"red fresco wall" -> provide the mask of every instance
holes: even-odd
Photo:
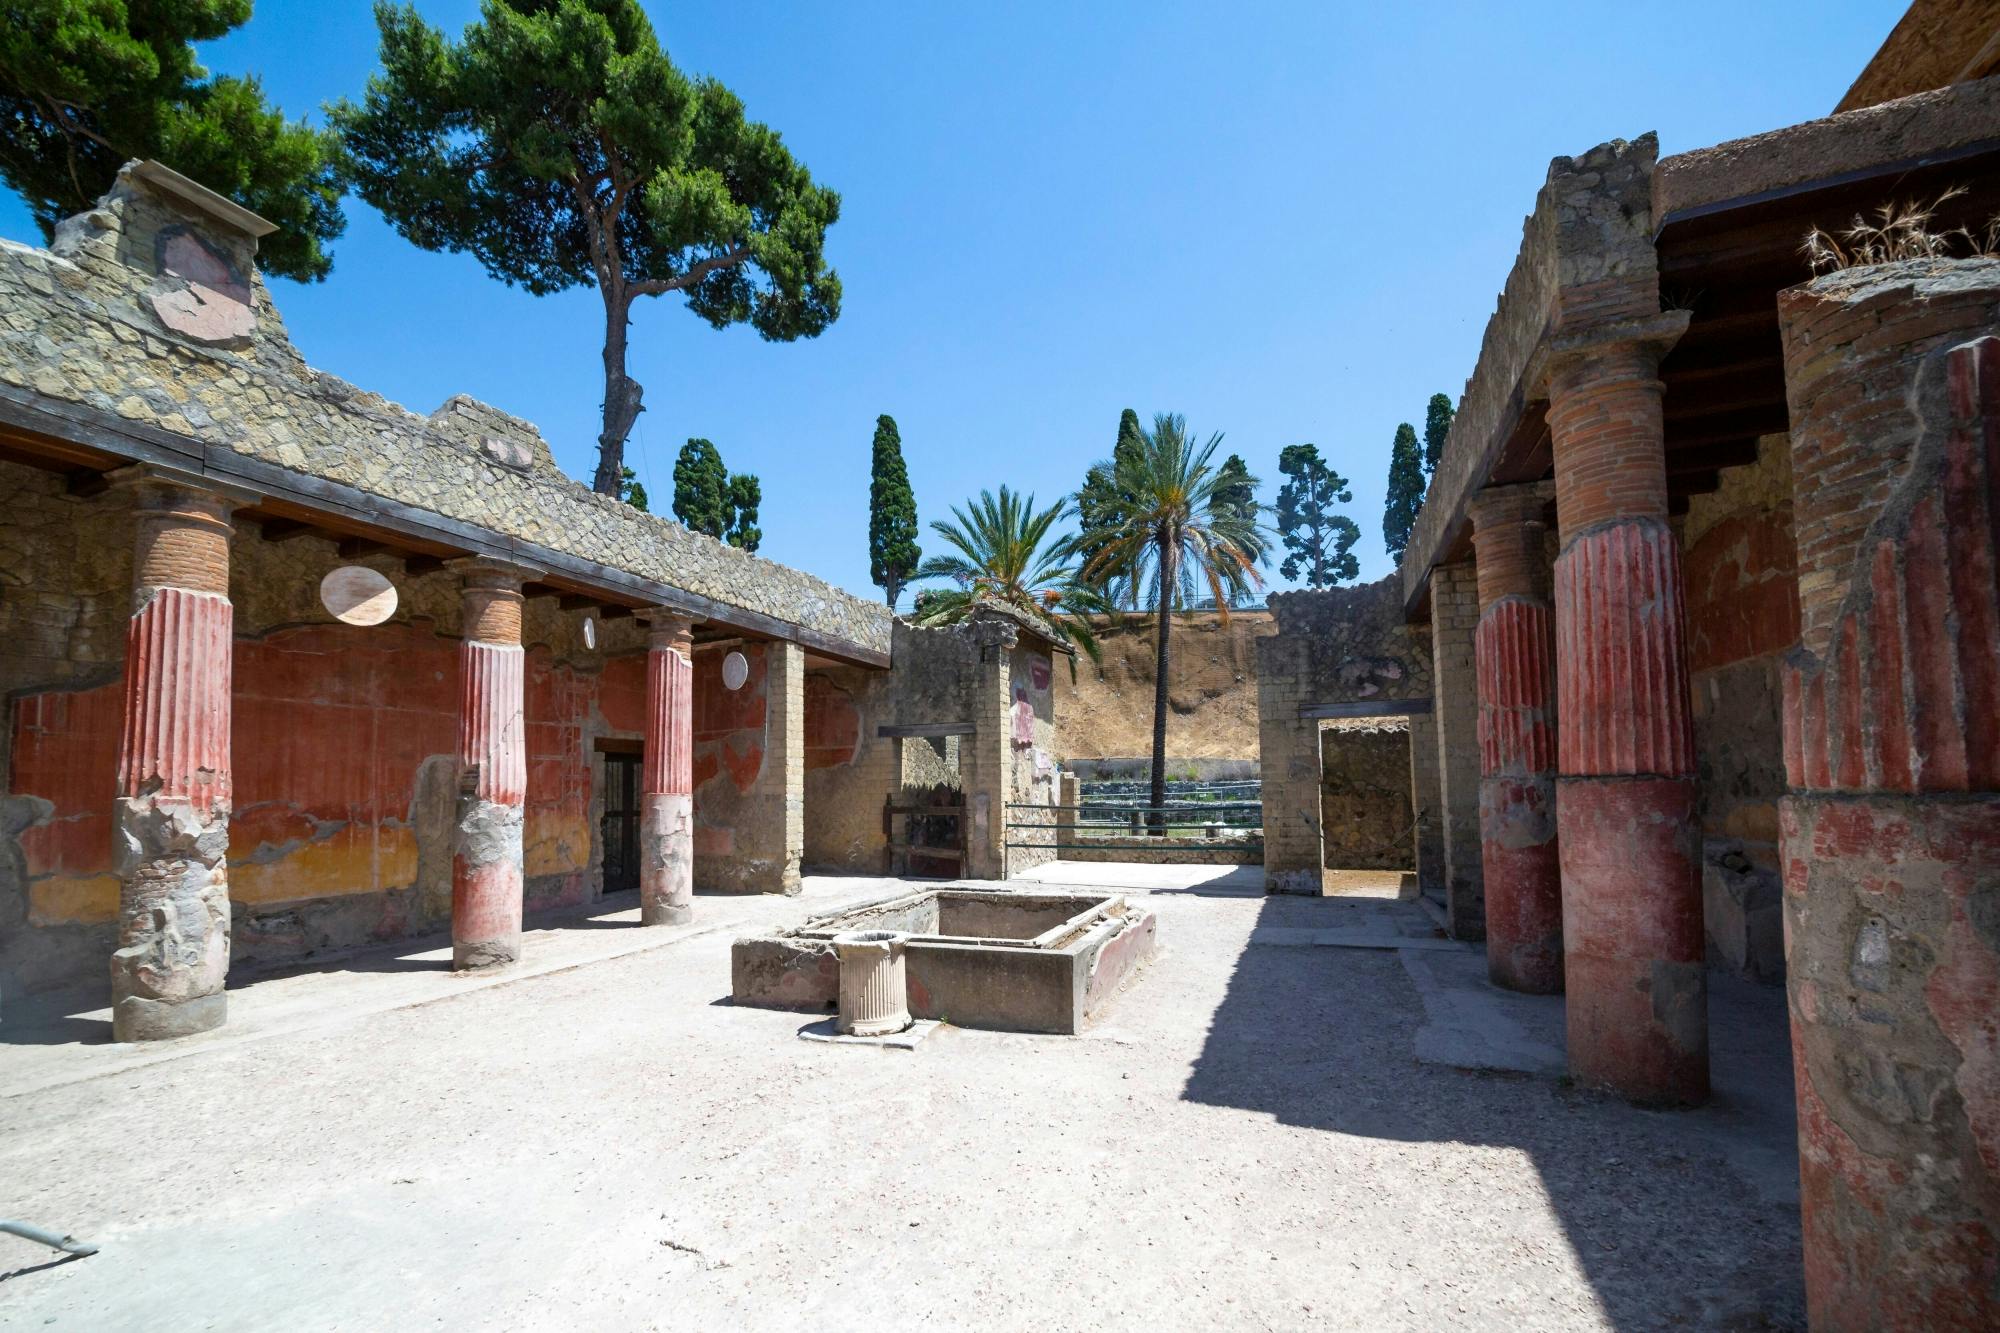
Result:
[[[748,642],[739,648],[746,658],[749,673],[743,685],[733,692],[725,687],[720,673],[727,651],[707,650],[694,654],[692,688],[694,715],[693,729],[694,845],[697,857],[728,856],[734,847],[734,834],[728,820],[735,796],[749,792],[763,769],[768,709],[768,661],[764,645]]]
[[[1790,505],[1776,509],[1742,511],[1725,518],[1703,533],[1684,553],[1690,670],[1699,672],[1788,650],[1799,638],[1799,618],[1796,561]]]
[[[860,737],[861,717],[851,695],[822,674],[808,674],[805,679],[803,730],[804,734],[804,767],[807,772],[849,764],[854,758]]]
[[[417,874],[417,838],[410,819],[418,769],[426,758],[455,751],[457,644],[421,622],[373,627],[306,626],[236,643],[230,879],[231,901],[251,906],[409,887]],[[13,706],[13,793],[47,798],[56,808],[49,820],[22,833],[33,925],[112,920],[119,888],[112,870],[110,810],[120,721],[121,684],[114,681],[90,690],[25,696]],[[528,778],[524,839],[530,906],[582,901],[590,891],[592,756],[588,732],[639,732],[644,704],[643,654],[612,659],[600,673],[556,664],[544,647],[529,650],[526,675]],[[405,922],[385,918],[376,934],[400,934]]]

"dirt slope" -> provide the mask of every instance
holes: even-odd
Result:
[[[1258,750],[1254,639],[1275,633],[1275,622],[1268,611],[1233,613],[1226,627],[1212,614],[1176,618],[1171,634],[1172,660],[1169,683],[1168,755],[1173,758],[1256,758]],[[1152,617],[1127,617],[1121,629],[1102,631],[1102,669],[1080,656],[1074,685],[1061,664],[1056,671],[1056,711],[1059,751],[1065,758],[1135,757],[1150,753],[1155,654]]]

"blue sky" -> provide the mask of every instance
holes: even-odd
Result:
[[[801,4],[712,2],[648,6],[671,56],[687,71],[720,77],[844,200],[828,246],[846,289],[842,319],[820,339],[770,345],[745,328],[716,332],[665,297],[637,307],[630,366],[648,401],[629,452],[662,513],[669,508],[673,456],[689,435],[713,439],[731,468],[762,476],[764,553],[872,597],[865,547],[869,444],[878,412],[896,416],[924,523],[980,489],[1007,483],[1048,501],[1074,489],[1089,462],[1109,453],[1120,409],[1182,412],[1201,433],[1222,430],[1275,497],[1279,449],[1311,440],[1352,483],[1363,579],[1389,572],[1379,525],[1390,439],[1436,389],[1458,398],[1549,158],[1653,129],[1669,154],[1827,114],[1902,13],[1895,0],[1788,3],[1353,5],[1334,3]],[[594,290],[536,299],[487,277],[469,257],[419,252],[355,199],[328,282],[273,285],[294,339],[309,362],[423,412],[462,391],[538,423],[568,473],[587,481],[595,462],[602,306]],[[203,51],[213,69],[261,75],[272,98],[294,115],[360,89],[376,65],[374,21],[360,0],[261,0],[246,28]],[[476,15],[474,0],[420,3],[419,9],[453,34]],[[0,234],[40,243],[24,209],[0,198]]]

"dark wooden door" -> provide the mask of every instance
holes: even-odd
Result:
[[[604,795],[601,831],[603,848],[602,869],[602,893],[607,894],[636,890],[639,886],[639,847],[641,755],[636,753],[606,753]]]

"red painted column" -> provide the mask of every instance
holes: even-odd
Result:
[[[1685,316],[1643,336],[1626,336],[1568,350],[1551,368],[1549,410],[1562,547],[1554,573],[1559,734],[1558,833],[1562,883],[1568,1058],[1574,1079],[1649,1104],[1698,1104],[1708,1093],[1707,1015],[1694,758],[1679,548],[1668,522],[1659,359],[1685,323]]]
[[[201,489],[135,472],[129,482],[137,518],[133,614],[128,630],[123,717],[117,775],[115,859],[121,880],[118,947],[111,958],[114,1038],[127,1042],[180,1037],[222,1026],[226,1016],[225,983],[230,954],[230,914],[226,858],[229,834],[233,610],[228,595],[232,501]]]
[[[519,959],[524,897],[523,832],[526,774],[522,581],[527,572],[498,561],[473,559],[453,563],[462,573],[463,638],[460,650],[461,684],[459,722],[460,789],[453,868],[452,934],[454,970],[471,970],[509,965]]]
[[[691,619],[679,613],[656,615],[649,628],[640,833],[641,924],[645,925],[679,925],[693,920],[692,719]]]
[[[1784,667],[1785,750],[1790,793],[1781,806],[1788,986],[1792,1018],[1808,1314],[1814,1330],[2000,1329],[2000,261],[1892,265],[1833,274],[1781,295],[1798,533],[1801,641]]]
[[[1527,993],[1554,994],[1563,989],[1562,897],[1556,822],[1556,692],[1552,612],[1546,593],[1544,512],[1553,494],[1546,486],[1525,485],[1487,489],[1470,502],[1480,613],[1475,642],[1481,767],[1480,820],[1489,976],[1496,986]]]

